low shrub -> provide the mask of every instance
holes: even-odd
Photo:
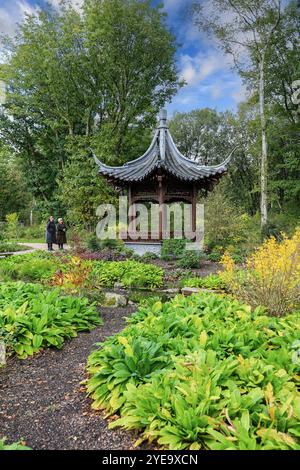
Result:
[[[144,431],[137,444],[144,440],[157,441],[159,445],[173,450],[190,449],[236,450],[275,449],[299,449],[300,396],[297,388],[299,364],[299,356],[295,355],[295,346],[298,340],[299,318],[295,313],[283,319],[267,316],[261,307],[252,311],[251,307],[225,296],[203,293],[186,298],[181,295],[164,304],[159,301],[143,305],[129,321],[129,325],[120,333],[98,345],[98,349],[91,353],[87,367],[90,377],[87,383],[88,394],[92,396],[94,408],[105,410],[109,416],[118,412],[120,418],[110,423],[109,428],[120,427]]]
[[[59,257],[55,257],[45,252],[41,251],[32,253],[10,257],[0,260],[0,277],[6,280],[19,280],[34,281],[50,279],[56,270],[59,264]]]
[[[169,239],[167,240],[163,240],[161,250],[161,257],[164,261],[168,261],[173,260],[178,258],[182,255],[185,250],[186,244],[186,240],[182,239]]]
[[[224,254],[218,251],[214,251],[212,252],[207,255],[207,259],[210,261],[215,262],[220,262],[221,259],[223,255]]]
[[[113,287],[115,283],[119,283],[126,287],[143,287],[153,289],[159,287],[163,284],[163,279],[164,271],[160,268],[154,265],[137,262],[132,260],[127,261],[113,262],[94,262],[89,278],[91,285],[97,287]]]
[[[51,285],[56,286],[62,287],[65,291],[76,291],[88,286],[88,277],[92,269],[92,263],[88,261],[84,261],[79,257],[74,256],[69,259],[67,264],[63,266],[63,270],[59,269],[54,275],[51,281]]]
[[[8,352],[17,354],[19,358],[25,359],[44,348],[54,346],[61,349],[65,338],[71,338],[77,336],[78,331],[89,330],[102,323],[94,304],[89,304],[88,298],[83,298],[63,296],[60,289],[46,290],[40,285],[20,282],[0,284],[0,339],[4,340]]]
[[[206,259],[206,255],[202,252],[190,250],[185,250],[178,260],[177,259],[176,265],[181,268],[200,268],[201,266],[201,262]]]
[[[93,236],[87,239],[86,245],[87,249],[93,252],[96,252],[107,249],[108,250],[114,250],[121,251],[124,247],[124,243],[122,240],[118,239],[100,239],[95,236]]]
[[[156,260],[160,257],[155,253],[151,252],[147,252],[145,253],[141,256],[141,260],[145,261],[149,261]]]
[[[108,261],[124,261],[129,258],[132,257],[127,255],[125,251],[120,252],[115,250],[104,249],[100,251],[91,252],[93,251],[85,251],[77,255],[79,257],[83,260]]]
[[[0,242],[0,253],[5,253],[23,251],[29,250],[32,248],[27,246],[17,244],[17,243],[4,242]]]
[[[216,274],[211,274],[211,275],[204,277],[190,277],[183,279],[182,279],[180,283],[181,287],[195,287],[195,288],[199,287],[209,289],[214,289],[218,290],[225,289],[226,286],[220,276]]]
[[[22,442],[17,442],[10,444],[6,444],[7,438],[3,437],[5,438],[0,439],[0,451],[5,451],[28,450],[32,450],[32,449],[28,447]]]
[[[281,316],[296,309],[300,309],[300,229],[298,229],[292,238],[288,238],[283,234],[281,242],[272,237],[268,239],[256,250],[254,254],[248,257],[246,264],[246,269],[242,271],[238,269],[232,257],[227,253],[223,256],[222,262],[226,270],[219,274],[232,293],[243,299],[253,306],[263,305],[273,315]]]

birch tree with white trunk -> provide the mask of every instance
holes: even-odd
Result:
[[[242,75],[249,68],[255,69],[257,75],[256,84],[256,91],[259,98],[258,102],[261,130],[260,186],[261,198],[260,208],[261,212],[261,229],[266,226],[268,219],[268,202],[267,191],[268,169],[268,153],[267,130],[268,120],[266,114],[265,80],[268,51],[281,20],[282,14],[282,7],[281,0],[208,0],[194,3],[194,19],[200,29],[214,37],[220,47],[233,57],[234,65]]]

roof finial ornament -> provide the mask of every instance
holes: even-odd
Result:
[[[161,109],[159,115],[160,123],[159,127],[163,127],[165,128],[169,127],[167,125],[167,110],[165,109]]]

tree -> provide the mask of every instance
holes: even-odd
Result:
[[[25,181],[17,161],[11,150],[0,141],[0,218],[0,222],[5,220],[6,216],[11,213],[20,213],[23,218],[26,212],[31,199],[27,189]]]
[[[232,130],[229,124],[229,113],[219,113],[215,110],[204,108],[185,113],[175,113],[169,124],[170,130],[178,146],[183,154],[189,158],[205,165],[216,164],[224,160],[226,153],[229,153],[232,142]]]
[[[226,180],[225,191],[227,197],[233,200],[236,205],[251,214],[255,214],[258,209],[258,205],[256,189],[257,185],[257,153],[256,142],[257,130],[255,108],[246,103],[240,106],[236,115],[229,112],[223,113],[207,108],[184,113],[175,113],[169,124],[170,130],[177,146],[184,155],[205,165],[212,165],[222,162],[232,149],[236,147],[229,169],[229,176]]]
[[[232,54],[237,67],[242,70],[241,60],[247,53],[247,58],[255,69],[257,74],[256,86],[259,98],[259,108],[261,132],[261,153],[260,176],[261,198],[261,227],[263,228],[267,223],[267,181],[268,159],[267,132],[267,121],[265,109],[265,77],[268,53],[274,36],[280,24],[282,13],[281,0],[254,0],[250,2],[246,0],[212,0],[211,5],[215,13],[210,10],[208,15],[199,4],[195,6],[197,24],[213,34],[220,42],[221,47],[228,53]]]
[[[39,11],[38,16],[27,16],[18,33],[12,41],[6,40],[7,61],[0,69],[0,78],[6,82],[7,90],[5,112],[0,119],[0,134],[7,144],[15,149],[20,156],[28,186],[40,206],[49,207],[57,206],[57,182],[61,175],[67,178],[65,167],[70,157],[70,147],[77,154],[70,142],[74,138],[74,144],[84,138],[86,147],[92,146],[105,162],[122,163],[140,151],[145,134],[154,121],[159,108],[174,95],[179,85],[175,63],[176,46],[173,37],[166,28],[164,16],[159,7],[151,8],[151,1],[127,0],[104,0],[96,2],[85,0],[82,16],[65,1],[59,11],[48,9]],[[62,199],[56,210],[63,211]]]
[[[90,229],[95,228],[97,220],[96,215],[96,209],[102,203],[113,203],[115,195],[111,187],[110,188],[104,178],[99,176],[98,169],[93,159],[87,154],[85,137],[75,137],[69,140],[68,148],[70,156],[57,182],[58,183],[57,198],[64,208],[69,225]]]

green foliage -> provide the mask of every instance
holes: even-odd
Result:
[[[213,251],[207,255],[207,259],[210,261],[215,262],[219,262],[221,260],[223,253],[220,252],[215,250],[215,246]]]
[[[6,222],[5,233],[7,238],[10,239],[16,239],[18,236],[18,228],[19,218],[17,213],[6,214]]]
[[[0,451],[4,450],[5,451],[11,451],[22,450],[20,451],[27,450],[32,450],[32,449],[26,446],[21,442],[11,443],[13,444],[8,444],[6,443],[7,439],[6,438],[2,438],[1,440],[0,438]]]
[[[96,261],[93,263],[93,267],[89,277],[92,285],[99,287],[113,287],[116,282],[121,284],[125,287],[145,287],[153,289],[162,286],[163,281],[164,270],[158,267],[150,264],[141,263],[136,261],[129,260],[127,261],[114,262]]]
[[[92,237],[89,237],[86,243],[86,247],[90,250],[95,252],[100,251],[104,249],[108,249],[112,250],[123,251],[125,247],[123,241],[119,239],[100,239],[93,235]]]
[[[18,243],[1,242],[0,240],[0,253],[5,253],[23,251],[30,250],[31,248],[27,246],[16,244]]]
[[[180,285],[183,287],[199,287],[209,289],[225,289],[226,286],[218,274],[212,274],[206,277],[189,277],[181,280]]]
[[[141,256],[141,260],[144,261],[150,261],[158,259],[160,257],[155,253],[151,252],[147,252],[145,253]]]
[[[88,392],[94,400],[93,407],[105,410],[110,414],[120,413],[120,418],[110,424],[111,429],[118,426],[128,429],[137,429],[144,432],[140,440],[158,441],[159,445],[173,450],[190,449],[299,449],[300,396],[297,390],[299,363],[299,356],[294,354],[299,328],[299,318],[295,313],[282,319],[268,317],[260,307],[252,312],[250,307],[228,297],[203,293],[186,298],[180,295],[164,304],[158,301],[141,306],[122,333],[110,338],[91,354],[88,361]],[[138,342],[138,353],[134,350]]]
[[[65,338],[71,338],[77,336],[77,332],[89,330],[102,323],[94,305],[89,305],[88,298],[81,298],[62,296],[59,288],[50,291],[37,284],[18,282],[16,283],[1,283],[0,288],[0,338],[4,340],[9,352],[17,354],[19,358],[25,359],[44,348],[54,346],[61,349]]]
[[[50,279],[55,272],[59,264],[59,258],[52,256],[45,252],[41,251],[7,258],[0,260],[0,276],[4,279],[32,281],[36,281]]]
[[[167,239],[163,241],[161,249],[161,258],[166,261],[169,261],[180,257],[184,252],[186,245],[186,240],[182,239]]]
[[[1,187],[0,196],[0,221],[3,221],[7,215],[16,212],[23,216],[26,212],[27,206],[31,203],[31,198],[28,192],[22,171],[19,163],[15,157],[14,152],[4,145],[2,139],[0,141],[0,189]]]
[[[49,8],[40,9],[36,16],[26,16],[15,38],[5,42],[3,49],[6,61],[0,76],[7,84],[5,112],[0,117],[1,136],[8,145],[18,150],[27,184],[39,206],[49,211],[62,209],[60,203],[76,223],[90,223],[94,215],[93,208],[106,193],[101,177],[93,187],[94,176],[92,171],[88,179],[88,170],[95,162],[88,163],[90,156],[81,152],[84,145],[93,147],[98,155],[120,163],[144,150],[140,135],[148,134],[159,108],[175,94],[179,86],[175,64],[175,41],[166,26],[164,16],[160,8],[138,0],[105,0],[100,2],[86,1],[83,15],[79,14],[70,4],[59,9]],[[64,188],[66,193],[66,207],[62,193]],[[87,214],[84,213],[83,203],[87,203]],[[57,180],[61,180],[58,196]],[[72,197],[76,198],[72,205]],[[79,172],[76,178],[76,168]]]
[[[231,201],[225,191],[226,181],[222,181],[207,198],[203,200],[205,207],[205,245],[213,251],[215,246],[225,247],[231,244],[238,244],[244,241],[247,235],[246,226],[249,217],[241,214],[237,208]]]
[[[192,250],[185,250],[182,255],[181,254],[178,260],[177,259],[176,265],[181,268],[200,268],[201,266],[201,261],[205,260],[206,259],[206,255],[202,252],[200,252]]]
[[[98,168],[94,160],[88,153],[86,149],[87,143],[85,138],[75,137],[66,144],[66,149],[69,155],[68,160],[63,169],[58,180],[58,189],[57,196],[61,204],[66,210],[68,220],[74,225],[81,228],[95,228],[97,222],[96,209],[101,204],[114,202],[113,191],[108,185],[104,178],[98,174]]]

